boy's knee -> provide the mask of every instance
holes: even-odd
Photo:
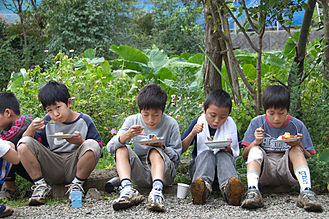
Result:
[[[289,156],[303,155],[303,152],[301,148],[297,146],[293,147],[291,147],[289,151]]]
[[[257,146],[253,147],[252,147],[249,152],[248,157],[246,164],[251,163],[249,162],[255,161],[261,165],[263,161],[264,157],[263,153],[259,147]]]
[[[162,156],[158,150],[154,148],[150,149],[148,157],[151,162],[153,161],[151,160],[159,160],[159,159],[163,160]]]
[[[121,155],[122,157],[122,155],[126,155],[130,152],[128,152],[128,148],[125,146],[117,148],[115,152],[115,156],[117,157]]]

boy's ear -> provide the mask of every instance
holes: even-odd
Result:
[[[10,118],[14,113],[12,109],[8,108],[6,108],[3,114],[5,117]]]
[[[70,109],[72,106],[72,98],[68,98],[68,102],[67,105]]]

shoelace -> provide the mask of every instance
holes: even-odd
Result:
[[[78,191],[82,191],[80,192],[84,193],[84,188],[83,190],[82,185],[78,184],[71,184],[64,186],[69,188],[68,189],[66,193],[66,194],[71,192]]]
[[[162,203],[163,201],[163,197],[162,190],[154,189],[153,190],[153,201],[158,203]]]
[[[133,191],[133,190],[130,184],[128,184],[122,187],[121,185],[120,190],[120,194],[119,198],[125,198],[130,196],[130,192],[131,194]],[[131,192],[130,191],[131,189]]]
[[[33,185],[31,188],[31,190],[36,191],[34,190],[40,191],[42,187],[46,187],[44,188],[48,189],[48,185],[40,184],[42,185]]]

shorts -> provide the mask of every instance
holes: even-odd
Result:
[[[29,149],[39,162],[41,167],[42,175],[48,184],[66,184],[71,183],[76,175],[77,163],[80,158],[88,151],[90,150],[94,152],[96,163],[97,163],[102,154],[102,150],[96,140],[88,139],[82,144],[73,152],[57,153],[51,151],[37,140],[28,136],[23,138],[19,141],[18,145],[21,143],[25,143]]]
[[[147,154],[146,156],[139,156],[129,147],[131,146],[126,146],[128,150],[129,156],[129,161],[131,169],[131,178],[132,182],[138,186],[143,187],[152,187],[153,182],[152,177],[150,166],[150,161],[148,160],[150,149]],[[176,173],[176,169],[174,164],[167,155],[167,154],[164,153],[162,149],[158,148],[153,148],[155,149],[159,152],[162,157],[164,161],[165,166],[165,170],[164,174],[163,183],[166,186],[171,185],[174,180]]]
[[[285,191],[298,183],[296,178],[291,172],[289,166],[289,149],[283,153],[270,153],[266,154],[264,150],[260,148],[263,152],[264,158],[262,166],[262,170],[260,176],[259,183],[260,187],[270,187],[274,190],[281,191]]]

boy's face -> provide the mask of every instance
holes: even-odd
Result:
[[[205,111],[206,119],[207,122],[211,128],[216,129],[224,124],[227,119],[229,115],[229,107],[219,107],[213,104],[210,104],[207,110]]]
[[[0,130],[5,130],[14,122],[11,119],[10,113],[12,113],[12,110],[10,109],[5,109],[4,113],[2,114],[0,114]]]
[[[277,108],[277,109],[272,107],[266,110],[266,115],[271,124],[276,128],[280,128],[284,124],[288,117],[288,113],[287,109]]]
[[[161,109],[142,109],[141,112],[142,117],[144,122],[147,126],[148,128],[152,129],[154,128],[160,123],[162,116],[163,113]]]
[[[72,100],[70,97],[67,106],[64,102],[60,102],[56,101],[55,104],[50,105],[46,107],[46,110],[51,119],[57,122],[61,122],[61,123],[65,122],[69,122],[73,121],[73,114],[70,108],[71,108],[72,104]]]

